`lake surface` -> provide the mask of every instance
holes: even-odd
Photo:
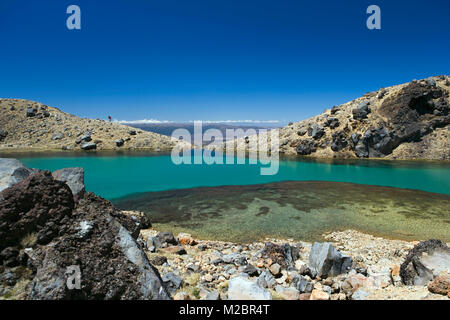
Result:
[[[55,170],[67,167],[83,167],[85,171],[85,181],[87,190],[92,191],[110,200],[139,192],[158,191],[208,186],[237,185],[249,185],[292,180],[297,181],[325,181],[344,182],[414,189],[450,195],[450,163],[423,162],[381,161],[356,160],[334,161],[280,160],[278,174],[271,176],[260,176],[260,165],[245,164],[241,165],[177,165],[173,164],[169,155],[158,156],[143,154],[128,154],[111,156],[107,155],[83,154],[76,156],[68,154],[64,155],[59,154],[55,156],[47,156],[19,157],[29,167],[42,169]]]
[[[435,238],[450,242],[450,164],[437,162],[353,160],[327,161],[297,159],[280,161],[278,174],[271,176],[260,176],[260,165],[182,165],[174,165],[169,155],[133,154],[112,155],[98,154],[88,154],[38,155],[19,157],[29,167],[52,170],[77,166],[84,167],[86,188],[114,202],[119,208],[127,210],[140,210],[149,215],[152,222],[157,229],[189,232],[199,238],[246,242],[270,237],[315,240],[324,232],[351,228],[386,237],[415,240]]]

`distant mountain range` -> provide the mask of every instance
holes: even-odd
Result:
[[[188,130],[192,136],[194,132],[194,122],[180,123],[132,123],[120,122],[123,124],[137,128],[146,131],[157,133],[162,135],[171,136],[174,130],[182,128]],[[244,132],[249,129],[253,129],[257,131],[261,129],[272,129],[282,127],[277,124],[271,123],[258,123],[258,125],[246,123],[235,123],[232,125],[224,123],[202,123],[202,129],[203,133],[209,129],[216,129],[220,130],[222,134],[224,139],[226,139],[226,129],[232,129],[236,130],[241,128]],[[243,138],[246,134],[241,134],[237,131],[235,132],[238,133],[237,138]]]

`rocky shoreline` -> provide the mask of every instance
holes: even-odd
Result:
[[[174,299],[184,300],[251,299],[302,300],[448,300],[450,296],[450,248],[446,247],[447,256],[439,267],[440,278],[436,273],[432,281],[426,281],[422,284],[405,284],[410,278],[401,276],[401,270],[407,256],[419,243],[379,238],[353,230],[334,232],[324,235],[329,242],[318,243],[298,242],[290,240],[267,239],[263,242],[256,242],[248,244],[195,239],[185,232],[175,236],[169,232],[161,232],[151,229],[143,229],[139,235],[146,254],[162,275],[162,279],[169,284]],[[435,252],[432,242],[421,242],[426,246],[429,253]],[[403,269],[408,270],[408,266],[404,264]]]
[[[112,203],[85,190],[83,168],[67,168],[52,172],[31,169],[14,159],[0,159],[0,267],[0,299],[109,299],[163,299],[192,300],[198,299],[265,300],[279,299],[288,300],[327,300],[416,299],[433,300],[450,298],[450,247],[439,240],[412,242],[379,238],[352,230],[329,233],[323,236],[328,241],[311,243],[298,241],[273,239],[245,244],[194,239],[191,235],[184,233],[175,236],[170,232],[160,232],[151,228],[151,223],[143,213],[117,210]]]

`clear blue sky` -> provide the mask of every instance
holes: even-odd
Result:
[[[344,1],[256,0],[114,0],[104,1],[82,0],[0,0],[0,97],[29,99],[42,102],[80,116],[98,118],[134,119],[153,118],[163,120],[235,120],[250,119],[295,121],[314,115],[335,104],[344,103],[368,91],[429,76],[450,73],[450,0],[409,1],[349,0]],[[66,29],[66,7],[72,4],[80,5],[82,13],[82,28],[79,32]],[[382,30],[366,29],[366,7],[374,3],[381,7]]]

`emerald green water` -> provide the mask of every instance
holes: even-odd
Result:
[[[36,155],[19,157],[28,167],[52,170],[77,166],[85,168],[85,181],[87,190],[92,191],[110,200],[137,193],[152,191],[159,191],[207,186],[238,185],[249,185],[291,180],[296,181],[326,181],[345,182],[413,189],[450,195],[450,163],[373,161],[364,160],[330,161],[280,160],[278,174],[271,176],[260,176],[260,165],[252,165],[248,164],[240,165],[174,165],[168,155],[159,156],[139,154],[106,155],[84,154],[76,156],[72,154],[63,156]]]
[[[87,189],[113,201],[120,209],[144,211],[157,229],[188,232],[199,238],[246,242],[260,240],[265,237],[290,238],[302,240],[317,240],[324,232],[351,228],[386,237],[416,240],[434,238],[450,241],[450,163],[352,160],[343,161],[283,160],[279,162],[279,173],[273,176],[261,176],[259,165],[174,165],[168,155],[154,155],[137,153],[123,154],[40,155],[26,156],[20,158],[29,167],[52,170],[78,166],[85,168],[85,181]]]

